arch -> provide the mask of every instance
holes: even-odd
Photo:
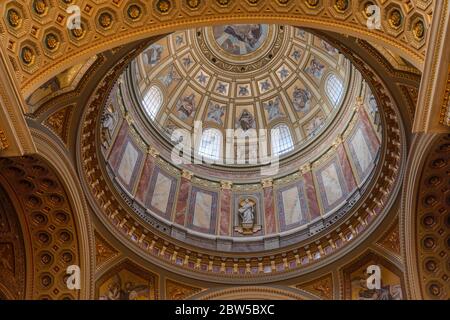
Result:
[[[402,197],[400,216],[401,244],[402,254],[405,260],[407,283],[407,294],[409,299],[419,300],[424,299],[448,299],[449,292],[441,282],[438,274],[439,270],[445,269],[445,258],[437,256],[437,252],[448,250],[445,235],[435,233],[436,230],[445,228],[445,214],[446,201],[450,201],[444,194],[440,186],[447,183],[446,173],[450,164],[448,153],[450,142],[450,134],[421,134],[416,136],[412,144],[406,172],[403,183],[404,187]],[[433,247],[431,251],[426,241]]]
[[[55,32],[40,32],[36,39],[29,29],[33,25],[24,21],[18,31],[8,27],[5,31],[3,43],[18,42],[17,52],[8,53],[24,78],[20,89],[25,97],[51,78],[67,68],[67,58],[69,54],[74,65],[91,56],[129,43],[183,29],[212,25],[232,23],[255,23],[288,24],[296,26],[334,32],[338,29],[341,33],[382,45],[405,59],[422,70],[426,49],[426,38],[424,34],[421,39],[409,40],[411,31],[407,31],[405,27],[415,21],[419,15],[427,32],[428,24],[424,17],[433,12],[432,1],[423,7],[415,6],[407,12],[403,10],[400,1],[387,1],[380,6],[382,16],[388,16],[395,8],[402,18],[395,27],[382,18],[382,30],[372,30],[367,27],[368,18],[364,13],[364,4],[355,1],[342,5],[330,5],[324,0],[311,5],[306,1],[274,1],[270,0],[248,1],[223,1],[215,0],[190,3],[180,0],[170,0],[154,2],[136,2],[124,1],[116,6],[91,8],[89,14],[83,14],[82,24],[83,32],[77,33],[68,31],[64,23],[55,27]],[[52,7],[42,17],[44,31],[48,28],[46,24],[54,21],[58,15],[66,17],[65,7]],[[20,51],[25,49],[33,56],[32,63],[19,61]],[[28,20],[33,14],[31,6],[24,6],[20,11],[24,20]],[[57,48],[49,51],[47,37],[51,33],[57,42]],[[99,21],[103,12],[109,12],[110,19],[106,21]],[[6,1],[2,5],[2,9],[12,5],[13,1]],[[21,34],[30,35],[24,40]]]
[[[72,208],[79,239],[79,249],[83,254],[80,255],[80,270],[89,270],[89,272],[81,272],[81,286],[80,299],[89,299],[93,297],[94,293],[94,284],[93,280],[95,270],[94,265],[95,261],[94,242],[94,235],[90,215],[85,198],[78,179],[77,174],[68,157],[66,151],[51,138],[41,131],[36,129],[31,129],[32,135],[38,151],[39,156],[43,158],[52,168],[59,179],[69,198]]]
[[[190,300],[320,300],[320,298],[308,292],[301,290],[292,288],[277,286],[242,286],[238,287],[211,289],[189,297]]]

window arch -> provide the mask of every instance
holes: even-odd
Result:
[[[280,124],[271,130],[271,148],[273,156],[278,156],[293,150],[294,149],[294,145],[291,133],[289,127],[285,124]]]
[[[212,160],[220,160],[220,151],[222,143],[222,134],[219,130],[212,128],[208,128],[203,131],[199,147],[198,153],[199,155]]]
[[[159,87],[155,85],[152,85],[147,91],[144,95],[143,100],[143,105],[145,110],[150,119],[154,121],[163,103],[163,95]]]
[[[342,81],[335,75],[333,74],[328,77],[328,78],[326,82],[326,93],[333,106],[337,106],[338,102],[340,101],[343,94],[343,85]]]

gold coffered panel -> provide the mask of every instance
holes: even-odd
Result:
[[[426,47],[417,45],[428,29],[429,19],[420,18],[423,25],[417,25],[415,34],[419,36],[417,41],[406,36],[403,30],[412,23],[411,19],[430,16],[432,11],[431,1],[422,1],[406,5],[400,1],[387,1],[380,5],[382,15],[391,17],[381,30],[371,30],[367,29],[365,13],[361,11],[360,1],[341,0],[337,1],[298,1],[280,0],[276,1],[258,0],[239,1],[227,0],[161,0],[149,2],[142,2],[137,0],[125,1],[116,0],[107,6],[99,6],[96,1],[75,1],[37,0],[22,4],[15,1],[5,1],[0,7],[5,14],[1,23],[0,36],[15,69],[22,93],[27,96],[40,85],[67,67],[67,55],[71,56],[71,62],[76,63],[89,56],[125,43],[174,30],[208,24],[215,24],[240,21],[280,22],[333,31],[338,27],[342,33],[384,44],[401,55],[420,69],[423,65]],[[67,30],[66,25],[70,15],[65,10],[70,5],[80,5],[81,15],[81,29]],[[57,28],[50,35],[46,28],[50,27]],[[52,54],[44,54],[50,50]]]

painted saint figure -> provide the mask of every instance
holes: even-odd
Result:
[[[152,67],[159,63],[163,52],[164,48],[162,45],[156,44],[152,44],[144,53],[144,62],[151,66]]]
[[[268,115],[269,121],[270,121],[277,118],[282,116],[283,115],[281,112],[279,107],[280,103],[279,98],[274,98],[276,99],[271,100],[267,103],[263,103],[263,106],[266,111],[267,109]]]
[[[262,33],[261,29],[261,25],[257,24],[251,24],[247,25],[230,25],[225,28],[224,32],[228,34],[245,43],[253,49],[260,38]]]
[[[255,122],[253,116],[248,110],[244,110],[241,115],[238,121],[238,127],[239,127],[244,131],[246,131],[250,129],[255,128]]]
[[[184,120],[190,117],[195,111],[195,95],[193,92],[191,95],[183,97],[177,102],[177,110],[179,114],[180,119]]]
[[[225,113],[225,107],[220,105],[216,103],[211,103],[209,107],[209,109],[207,117],[208,120],[213,121],[220,125],[224,125],[223,124],[222,118]]]
[[[296,87],[293,92],[292,94],[293,102],[294,109],[299,112],[307,112],[310,110],[310,106],[312,94],[309,90]]]
[[[305,69],[307,73],[308,73],[316,78],[320,79],[322,77],[324,70],[325,66],[318,61],[316,58],[312,59],[309,66]]]

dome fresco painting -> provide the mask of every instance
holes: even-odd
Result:
[[[136,98],[145,109],[149,102],[147,98],[157,88],[163,92],[164,102],[159,104],[157,115],[146,113],[153,125],[175,142],[180,138],[172,135],[178,128],[192,132],[196,121],[202,124],[202,129],[213,128],[221,131],[221,139],[216,139],[215,144],[221,144],[220,160],[215,163],[232,163],[247,164],[259,157],[249,157],[249,153],[241,155],[238,149],[230,156],[231,144],[225,142],[228,130],[232,129],[248,137],[253,128],[260,139],[266,139],[267,155],[271,155],[272,146],[270,131],[283,123],[289,128],[288,136],[293,145],[282,151],[281,156],[308,143],[325,130],[337,115],[344,102],[345,92],[351,81],[353,72],[350,64],[333,46],[301,29],[286,26],[270,25],[226,25],[179,32],[149,46],[132,65],[128,78],[136,89]],[[328,77],[333,80],[332,86],[327,82]],[[259,131],[268,130],[267,134]]]
[[[253,306],[252,312],[283,319],[308,306],[301,302],[282,304],[262,300],[449,300],[449,270],[450,62],[450,1],[429,0],[312,0],[298,1],[276,0],[110,0],[2,0],[0,6],[0,300],[159,300],[145,303],[142,308],[177,318],[200,316],[206,319],[221,317],[217,303],[165,303],[161,300],[228,300],[220,303],[225,310]],[[125,313],[132,309],[114,303],[102,309],[102,315]],[[12,304],[14,315],[32,308],[18,308]],[[336,304],[332,307],[312,310],[337,312]],[[45,315],[59,314],[52,309],[46,308]],[[9,305],[1,302],[4,314]]]
[[[105,113],[117,120],[104,126],[113,138],[106,142],[104,152],[107,168],[116,187],[133,205],[135,213],[142,218],[152,217],[173,230],[177,228],[177,238],[197,246],[221,250],[221,241],[228,241],[227,251],[243,252],[266,250],[265,240],[278,234],[280,241],[270,247],[283,247],[311,236],[316,226],[335,223],[361,198],[377,165],[382,138],[380,127],[375,122],[378,112],[372,93],[358,71],[333,47],[325,41],[301,29],[288,26],[268,25],[228,25],[178,32],[154,43],[130,64],[113,90],[108,104],[115,114]],[[179,145],[193,150],[195,161],[174,162],[173,151]],[[145,156],[148,146],[159,154],[160,160],[156,164],[151,156]],[[244,67],[253,70],[240,72],[231,71],[225,64]],[[247,136],[248,140],[241,145],[230,131]],[[269,164],[251,160],[264,159],[260,149],[266,150]],[[269,178],[270,189],[254,184]],[[254,66],[271,54],[270,62]],[[272,155],[280,156],[280,162],[274,166]],[[133,120],[131,125],[119,120],[126,117]],[[226,195],[222,192],[224,183],[230,184]],[[196,178],[183,179],[185,171]],[[251,139],[255,139],[257,148],[251,149]],[[269,177],[263,171],[272,166]],[[266,200],[268,196],[273,199],[274,205]],[[139,171],[142,166],[152,169]],[[189,134],[175,134],[181,130]],[[247,134],[254,129],[255,135]]]

